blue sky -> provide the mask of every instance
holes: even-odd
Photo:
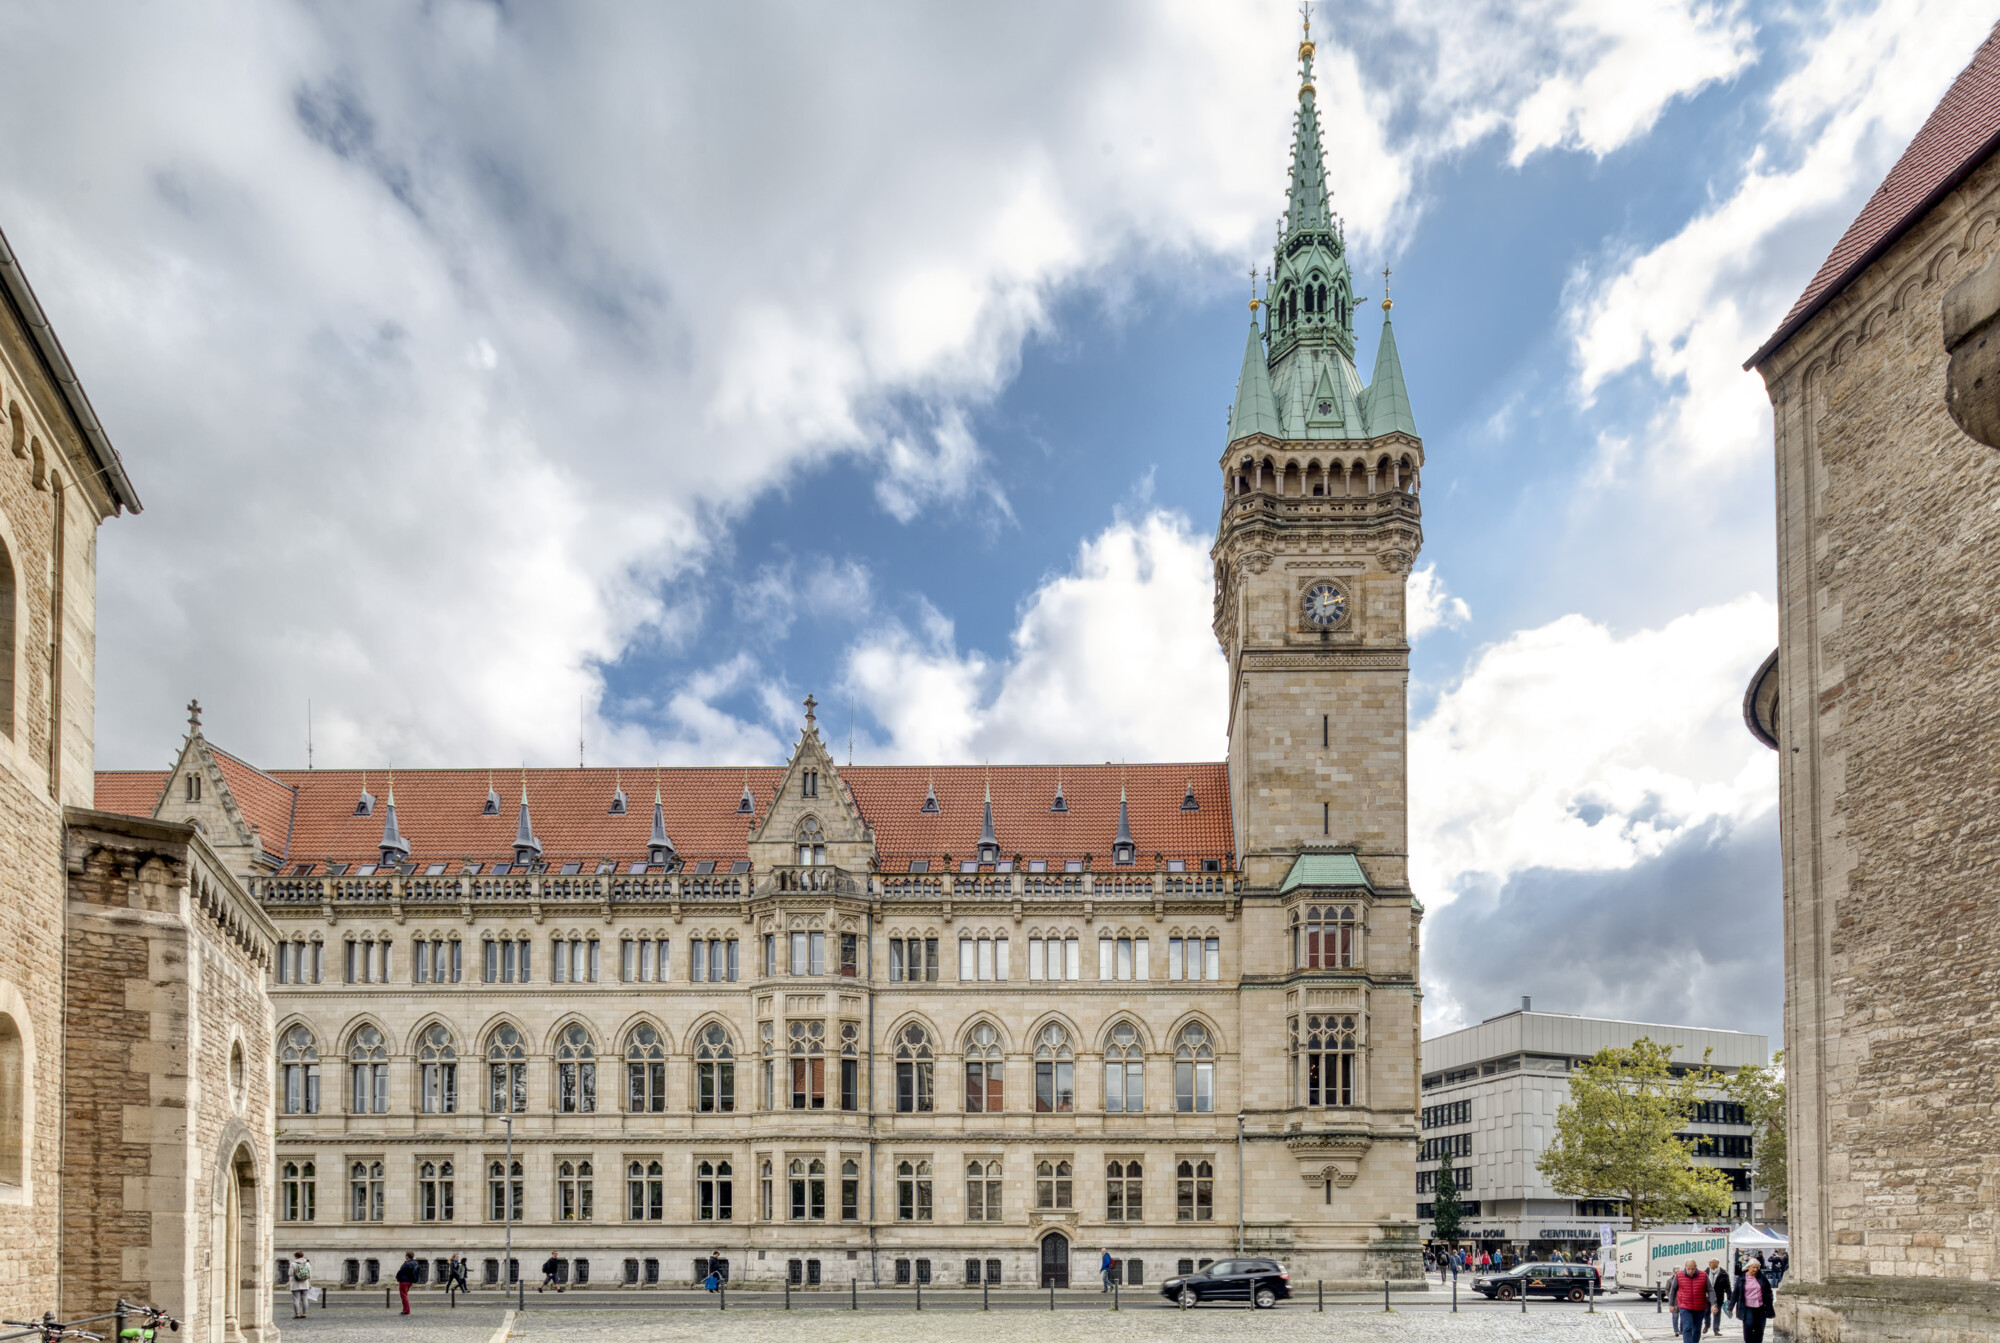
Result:
[[[0,36],[45,58],[0,91],[0,215],[148,504],[101,535],[100,764],[159,765],[197,694],[214,740],[271,765],[303,764],[308,700],[321,764],[568,762],[722,762],[781,759],[809,689],[860,760],[1213,758],[1222,754],[1222,671],[1207,624],[1217,456],[1246,332],[1246,267],[1267,264],[1296,98],[1296,12],[1284,4],[525,9],[451,0],[408,11],[223,1],[170,15],[136,4],[113,22],[58,4],[9,6]],[[1365,295],[1391,264],[1398,342],[1427,456],[1412,690],[1412,857],[1427,918],[1427,1019],[1434,1028],[1499,1010],[1525,991],[1547,1007],[1778,1031],[1775,771],[1737,719],[1744,679],[1775,641],[1768,409],[1741,361],[1768,333],[1996,16],[1962,0],[1793,6],[1741,0],[1561,0],[1544,6],[1416,1],[1319,12],[1318,85],[1334,192]],[[1512,934],[1555,917],[1564,951],[1542,956]],[[1379,308],[1360,319],[1363,372],[1373,360]]]

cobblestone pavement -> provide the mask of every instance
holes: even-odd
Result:
[[[960,1343],[1048,1343],[1051,1325],[1044,1311],[801,1313],[749,1312],[722,1314],[656,1311],[531,1311],[519,1317],[512,1338],[517,1343],[683,1343]],[[1626,1343],[1627,1337],[1610,1314],[1519,1315],[1506,1312],[1410,1313],[1314,1312],[1295,1308],[1271,1312],[1229,1311],[1156,1311],[1064,1317],[1060,1329],[1074,1338],[1101,1341],[1197,1340],[1201,1343],[1349,1343],[1482,1343],[1486,1340],[1518,1340],[1522,1343]]]
[[[286,1343],[486,1343],[506,1314],[496,1299],[489,1306],[462,1306],[455,1310],[413,1297],[413,1313],[406,1318],[397,1311],[381,1309],[378,1298],[373,1309],[352,1307],[310,1311],[306,1319],[292,1320],[289,1301],[280,1302],[273,1319]]]

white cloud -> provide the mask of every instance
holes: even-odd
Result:
[[[1467,602],[1449,594],[1437,574],[1434,563],[1413,570],[1406,583],[1406,636],[1413,642],[1435,628],[1455,628],[1468,622],[1471,615]]]
[[[1758,378],[1741,372],[1740,363],[1770,334],[1820,264],[1834,231],[1850,220],[1989,30],[1992,13],[1951,0],[1897,0],[1857,14],[1841,8],[1806,37],[1806,58],[1771,94],[1769,115],[1743,158],[1734,187],[1665,242],[1624,260],[1607,276],[1580,276],[1571,313],[1579,390],[1588,399],[1616,375],[1638,368],[1668,391],[1649,427],[1642,463],[1655,473],[1714,484],[1713,471],[1743,468],[1768,459],[1768,404]]]
[[[1005,662],[957,649],[950,621],[932,611],[918,633],[893,624],[860,641],[848,654],[847,684],[887,731],[875,758],[952,761],[1218,759],[1225,752],[1226,667],[1208,624],[1213,581],[1207,542],[1179,515],[1155,510],[1135,519],[1120,519],[1081,546],[1072,569],[1048,579],[1026,600]]]
[[[1488,888],[1528,868],[1586,871],[1620,870],[1659,854],[1674,840],[1711,821],[1753,818],[1776,803],[1776,771],[1770,755],[1742,726],[1739,703],[1748,677],[1776,641],[1776,608],[1760,595],[1747,596],[1623,636],[1576,614],[1515,634],[1483,650],[1410,735],[1413,882],[1426,901],[1446,901],[1470,887]]]

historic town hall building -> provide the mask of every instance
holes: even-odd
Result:
[[[190,733],[172,771],[99,775],[99,809],[195,823],[276,924],[277,1252],[306,1248],[324,1279],[375,1282],[413,1248],[432,1262],[466,1252],[478,1280],[500,1281],[504,1223],[529,1277],[552,1250],[593,1291],[688,1281],[696,1257],[720,1249],[734,1279],[1085,1285],[1108,1246],[1133,1284],[1242,1251],[1278,1255],[1296,1276],[1357,1284],[1414,1275],[1419,913],[1407,880],[1405,579],[1419,547],[1422,457],[1386,311],[1370,383],[1356,372],[1354,284],[1325,180],[1307,41],[1286,225],[1250,329],[1222,470],[1213,620],[1230,665],[1228,760],[1187,765],[839,767],[811,714],[783,767],[384,772],[261,770]]]

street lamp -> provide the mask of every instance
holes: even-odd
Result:
[[[1244,1188],[1244,1130],[1245,1114],[1240,1111],[1236,1117],[1238,1161],[1238,1233],[1237,1256],[1242,1257],[1244,1250],[1245,1219]]]
[[[502,1177],[502,1203],[504,1234],[504,1243],[501,1275],[503,1290],[508,1277],[516,1277],[519,1294],[519,1308],[525,1309],[524,1283],[514,1272],[514,1262],[511,1250],[511,1233],[515,1212],[511,1158],[512,1122],[511,1115],[502,1115],[505,1131],[505,1154]]]

